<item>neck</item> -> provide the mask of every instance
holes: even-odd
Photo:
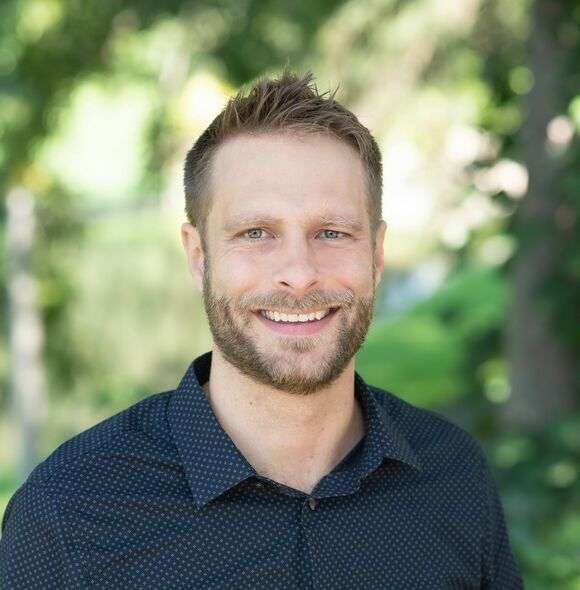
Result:
[[[280,483],[309,492],[322,477],[331,471],[348,453],[364,435],[364,421],[362,409],[354,394],[354,358],[336,381],[327,387],[315,393],[304,396],[287,393],[256,382],[241,373],[221,356],[219,349],[213,347],[210,380],[203,387],[212,408],[220,424],[257,473]]]

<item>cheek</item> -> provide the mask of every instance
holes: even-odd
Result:
[[[341,257],[336,257],[329,266],[332,277],[347,285],[355,289],[360,288],[366,288],[368,283],[372,280],[372,259],[364,257],[354,256],[343,256]]]
[[[267,266],[264,261],[257,257],[237,256],[230,256],[221,260],[217,268],[214,267],[213,278],[214,288],[234,294],[237,292],[243,293],[249,289],[255,287],[256,283],[268,276],[266,273]]]

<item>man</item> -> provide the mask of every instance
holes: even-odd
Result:
[[[381,158],[376,142],[351,112],[311,86],[311,73],[301,78],[286,70],[278,80],[263,79],[246,95],[238,94],[195,143],[185,162],[186,222],[180,231],[190,270],[203,298],[215,347],[193,361],[176,389],[152,396],[71,439],[40,464],[11,499],[4,518],[0,559],[2,588],[110,588],[409,589],[479,588],[506,590],[523,588],[506,529],[501,502],[480,446],[468,433],[435,413],[412,406],[392,394],[367,384],[355,370],[354,355],[362,344],[371,321],[376,288],[382,276],[385,223],[381,218]]]

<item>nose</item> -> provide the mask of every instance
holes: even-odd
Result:
[[[276,259],[277,266],[276,267],[275,280],[278,285],[286,290],[290,290],[297,296],[301,296],[310,290],[319,281],[319,273],[313,251],[307,240],[303,238],[298,238],[293,240],[288,240],[287,243],[277,250]]]

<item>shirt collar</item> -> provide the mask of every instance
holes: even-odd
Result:
[[[212,350],[199,356],[192,361],[171,399],[168,410],[168,421],[196,504],[199,508],[249,477],[257,475],[256,471],[237,448],[231,438],[223,429],[217,419],[201,385],[209,379]],[[356,461],[350,462],[343,468],[334,470],[323,478],[313,491],[313,495],[319,498],[353,493],[359,488],[361,479],[376,469],[385,458],[401,462],[418,470],[422,468],[418,458],[388,412],[386,403],[381,403],[375,396],[386,394],[372,391],[355,370],[355,393],[362,406],[365,422],[365,436]]]

